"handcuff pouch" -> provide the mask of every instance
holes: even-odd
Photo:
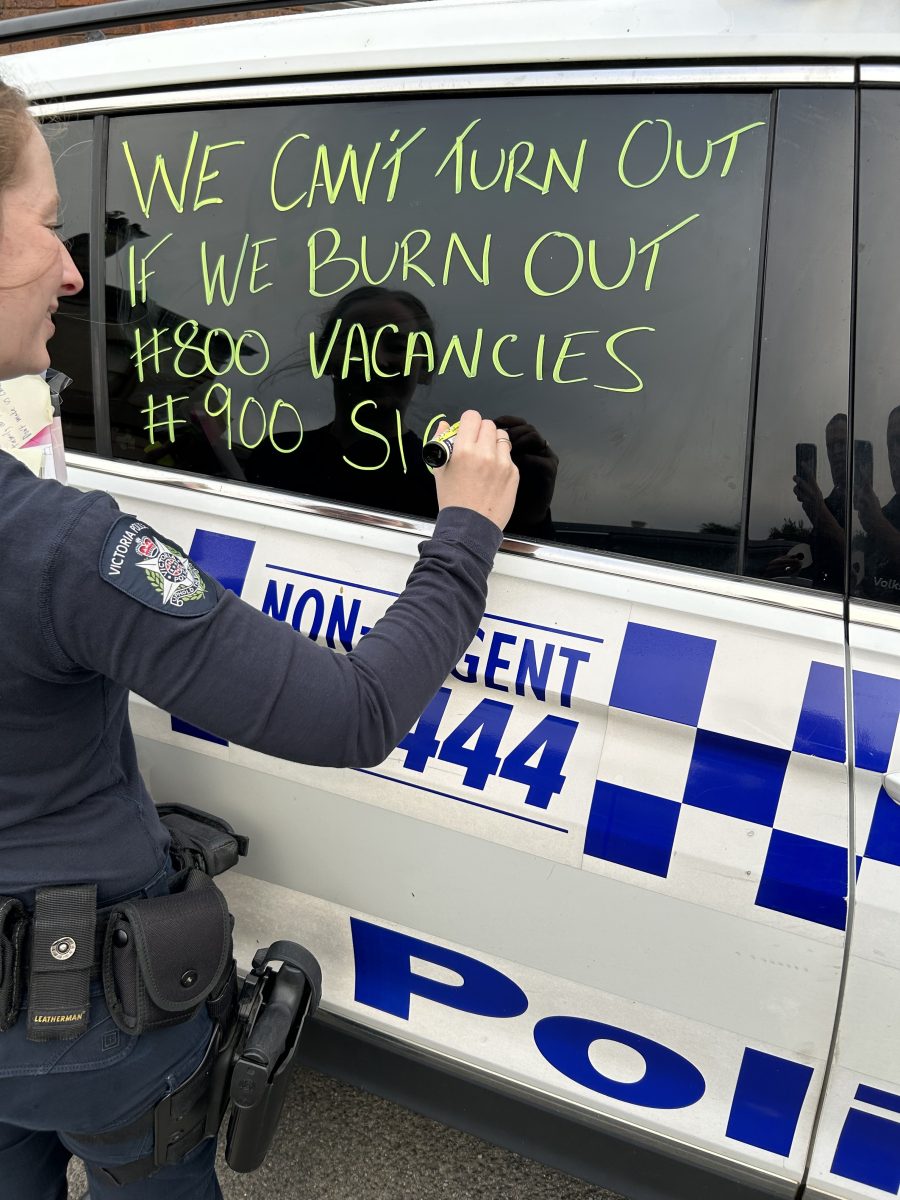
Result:
[[[171,876],[169,895],[124,902],[110,913],[103,947],[102,978],[109,1011],[116,1025],[127,1034],[136,1035],[174,1025],[191,1018],[211,995],[222,977],[230,970],[232,961],[231,919],[224,896],[207,875],[193,868]]]

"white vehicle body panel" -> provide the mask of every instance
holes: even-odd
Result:
[[[897,1195],[832,1171],[850,1112],[896,1122],[863,1086],[900,1099],[898,1006],[900,867],[865,853],[880,782],[872,769],[851,768],[840,744],[832,683],[847,667],[842,598],[550,546],[515,542],[497,560],[482,628],[435,713],[434,750],[400,748],[374,771],[336,771],[285,763],[177,728],[170,717],[136,697],[131,712],[143,771],[155,799],[213,809],[251,837],[251,855],[222,882],[237,919],[241,961],[278,936],[304,941],[323,964],[325,1011],[594,1122],[708,1161],[777,1193],[862,1200]],[[900,10],[894,3],[833,0],[761,3],[564,0],[433,0],[419,4],[305,14],[157,33],[18,55],[3,61],[47,114],[134,111],[271,98],[301,98],[491,88],[663,88],[677,84],[836,84],[900,80]],[[241,593],[249,604],[339,647],[373,623],[402,588],[428,524],[76,455],[69,464],[72,484],[110,491],[119,504],[189,550],[199,530],[251,547]],[[480,781],[436,748],[485,701],[500,724],[495,767]],[[852,626],[852,669],[887,681],[900,678],[900,617],[879,611],[878,627]],[[561,758],[559,789],[541,798],[527,781],[549,719]],[[799,853],[832,872],[821,893],[812,866],[806,890],[785,888],[779,864]],[[644,821],[622,824],[621,796],[640,797]],[[493,1015],[482,1009],[518,995],[526,1008]],[[849,950],[844,915],[855,907]]]
[[[900,746],[883,747],[876,770],[865,756],[854,772],[854,837],[857,855],[867,851],[856,882],[852,936],[835,1056],[810,1173],[810,1185],[840,1199],[889,1195],[892,1172],[900,1183],[900,1167],[895,1166],[899,1105],[895,1094],[900,1073],[900,1012],[897,1001],[900,955],[897,927],[900,904],[900,881],[896,867],[869,855],[884,852],[871,846],[895,838],[896,804],[882,788],[883,775],[897,770],[900,761]],[[859,694],[861,674],[889,678],[889,692],[900,686],[900,636],[882,624],[879,610],[874,625],[864,606],[854,606],[858,620],[852,621],[850,656]],[[835,1161],[885,1184],[880,1188],[842,1178],[834,1170]]]
[[[807,0],[786,4],[773,0],[748,5],[731,0],[693,0],[691,4],[654,0],[636,6],[628,0],[431,0],[422,4],[315,13],[163,32],[19,55],[15,74],[35,99],[208,82],[235,82],[340,73],[459,68],[536,63],[738,60],[774,58],[808,60],[886,58],[900,54],[900,13],[889,0]]]
[[[327,770],[272,760],[237,746],[219,746],[173,730],[169,716],[136,700],[132,716],[145,776],[155,797],[207,805],[251,835],[252,853],[229,894],[240,926],[260,945],[276,935],[301,937],[323,962],[325,1009],[534,1090],[690,1145],[721,1153],[745,1051],[793,1062],[811,1072],[790,1154],[774,1155],[732,1139],[724,1142],[729,1158],[798,1183],[827,1058],[841,972],[843,931],[756,903],[771,831],[753,822],[682,804],[696,735],[694,727],[609,706],[629,624],[717,642],[700,725],[713,733],[779,749],[791,760],[775,827],[847,845],[844,767],[790,754],[812,662],[841,663],[839,605],[828,616],[609,574],[554,565],[503,554],[492,576],[484,629],[508,628],[502,613],[548,645],[591,646],[592,659],[575,673],[569,708],[554,694],[517,701],[500,753],[549,712],[578,722],[561,792],[545,811],[522,804],[523,786],[494,777],[481,790],[464,785],[461,768],[433,761],[422,773],[405,769],[402,748],[373,772]],[[76,483],[111,488],[120,505],[189,547],[198,527],[256,543],[242,597],[261,609],[271,582],[311,568],[327,613],[337,600],[361,599],[360,624],[376,620],[411,568],[417,537],[147,483],[141,484],[78,469]],[[354,1000],[349,914],[474,958],[512,978],[528,997],[528,1010],[513,1020],[479,1017],[415,996],[405,1019]],[[666,1046],[701,1072],[703,1097],[671,1111],[605,1096],[557,1071],[534,1047],[536,1021],[559,1015],[610,1024]],[[664,877],[585,853],[597,779],[646,792],[680,810],[671,868]],[[514,671],[498,670],[485,688],[485,649],[477,642],[479,684],[448,679],[453,694],[442,720],[452,727],[483,698],[513,691]],[[608,1042],[591,1051],[590,1063],[602,1075],[633,1086],[642,1078],[637,1050]]]

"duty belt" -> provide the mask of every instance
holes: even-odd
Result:
[[[103,943],[112,907],[96,910],[96,884],[41,889],[37,892],[34,913],[30,914],[16,898],[0,897],[0,1031],[8,1030],[18,1018],[27,985],[29,997],[28,1040],[40,1041],[75,1038],[88,1027],[90,979],[100,976]]]
[[[0,909],[5,915],[0,940],[0,1007],[1,1029],[9,1029],[22,1010],[27,978],[28,1018],[26,1037],[32,1041],[70,1040],[88,1028],[91,978],[101,977],[110,1014],[121,1031],[135,1035],[187,1021],[204,1003],[233,1002],[236,989],[232,956],[231,920],[224,897],[208,874],[190,867],[168,878],[169,894],[130,899],[96,910],[96,884],[39,889],[33,915],[29,915],[19,901],[0,897]]]
[[[109,1183],[128,1184],[151,1175],[162,1166],[180,1162],[203,1138],[215,1136],[230,1104],[231,1110],[226,1141],[226,1162],[236,1171],[253,1171],[262,1163],[278,1122],[303,1025],[315,1011],[321,996],[321,970],[308,949],[283,940],[257,952],[239,995],[227,903],[211,877],[231,867],[247,850],[247,841],[222,820],[186,806],[171,805],[158,810],[171,835],[170,857],[177,872],[167,880],[170,894],[138,897],[96,909],[96,885],[66,886],[39,890],[33,915],[14,897],[0,897],[0,1032],[8,1030],[20,1014],[28,975],[29,1040],[72,1039],[87,1025],[90,980],[100,976],[112,1021],[125,1033],[136,1035],[189,1019],[204,1003],[215,1025],[206,1056],[192,1077],[125,1128],[80,1139],[105,1144],[152,1132],[154,1150],[139,1161],[100,1171]]]
[[[166,805],[157,810],[170,835],[170,858],[174,873],[167,880],[169,895],[138,894],[134,898],[96,909],[96,884],[68,885],[38,890],[33,915],[16,898],[0,896],[0,1033],[16,1022],[28,988],[28,1040],[65,1040],[78,1036],[88,1025],[90,980],[101,976],[112,1018],[125,1033],[137,1034],[188,1019],[204,1001],[214,1006],[231,961],[231,924],[226,902],[210,878],[232,867],[248,850],[248,840],[221,819],[185,805]],[[184,936],[170,937],[174,927]]]

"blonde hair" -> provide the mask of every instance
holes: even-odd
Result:
[[[0,193],[14,182],[19,167],[22,151],[27,138],[32,119],[28,113],[28,101],[24,94],[18,89],[0,79]]]

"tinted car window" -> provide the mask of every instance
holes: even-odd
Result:
[[[896,605],[900,600],[900,397],[900,341],[897,330],[897,314],[900,303],[900,257],[894,200],[900,184],[900,95],[895,91],[864,92],[861,101],[859,235],[856,357],[852,459],[853,507],[851,553],[851,590],[861,598]]]
[[[55,321],[56,333],[49,345],[52,366],[70,377],[72,381],[62,394],[61,418],[67,448],[83,452],[96,451],[90,329],[89,231],[91,226],[92,121],[82,120],[61,124],[49,124],[44,128],[55,165],[62,205],[60,209],[61,235],[85,281],[84,290],[75,297],[62,298]]]
[[[768,223],[762,330],[746,573],[781,582],[841,593],[844,584],[851,287],[852,267],[855,112],[852,91],[781,91],[778,102]]]
[[[108,335],[113,452],[118,456],[417,515],[435,513],[433,482],[421,462],[420,443],[439,416],[473,407],[509,426],[523,481],[511,533],[726,570],[736,569],[757,302],[760,244],[770,123],[769,94],[731,94],[527,95],[316,104],[127,116],[111,120],[107,208],[121,218],[130,235],[110,258],[108,280],[119,320]]]

